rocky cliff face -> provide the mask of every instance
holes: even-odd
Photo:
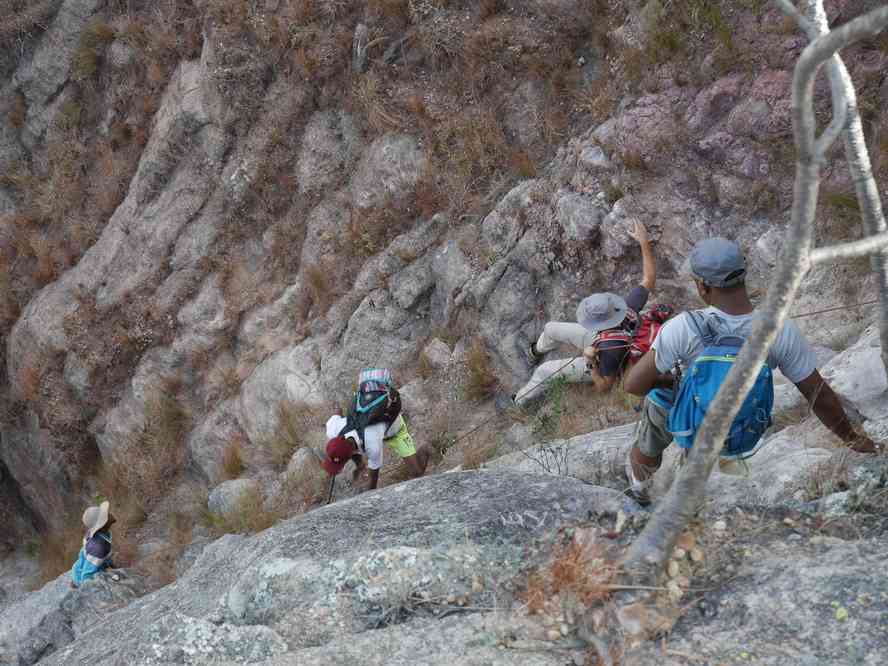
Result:
[[[492,416],[491,387],[513,392],[529,375],[520,349],[548,319],[572,319],[577,300],[595,290],[626,291],[637,278],[641,264],[626,228],[641,220],[655,237],[660,276],[656,299],[681,306],[694,303],[683,275],[686,254],[696,239],[717,233],[738,239],[751,259],[754,286],[765,291],[788,215],[792,178],[788,84],[805,40],[766,3],[503,1],[471,3],[416,0],[227,2],[109,3],[87,0],[11,1],[0,28],[0,340],[4,349],[0,395],[0,515],[15,516],[7,540],[16,546],[36,533],[69,529],[83,505],[98,494],[112,496],[123,511],[131,563],[145,562],[167,545],[211,537],[196,521],[207,493],[219,511],[253,496],[273,519],[313,506],[318,501],[317,466],[309,448],[320,445],[326,409],[346,396],[361,366],[383,364],[396,369],[416,435],[443,454],[438,468],[477,466],[481,439],[484,459],[550,437],[540,420],[517,425],[503,418],[449,449],[457,436]],[[805,472],[832,458],[829,437],[802,418],[791,386],[779,393],[789,425],[755,482],[725,479],[723,501],[813,501],[840,488],[805,487]],[[873,437],[885,438],[881,395],[862,359],[877,357],[869,309],[857,308],[797,320],[829,360],[830,378],[859,411]],[[884,179],[888,128],[885,41],[872,41],[847,51],[877,172]],[[868,300],[874,285],[864,264],[856,263],[812,270],[797,308],[801,313]],[[823,183],[819,240],[851,239],[860,233],[847,172],[838,154]],[[612,459],[628,437],[625,428],[570,441],[577,477],[615,486]],[[229,645],[244,629],[203,619],[203,608],[192,626],[157,625],[158,638],[179,630]],[[261,658],[298,647],[263,619]],[[626,404],[596,405],[595,427],[632,420]],[[875,2],[827,2],[834,23],[859,14]],[[496,463],[540,471],[523,453]],[[400,470],[389,464],[383,481],[396,479]]]

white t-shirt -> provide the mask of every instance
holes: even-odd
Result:
[[[670,371],[677,362],[685,368],[703,351],[703,342],[689,314],[683,313],[667,322],[659,332],[651,347],[656,351],[655,359],[658,372],[663,373]],[[782,328],[769,352],[767,362],[772,369],[776,367],[794,384],[807,378],[816,368],[816,358],[808,342],[793,322],[789,319]],[[756,314],[730,315],[714,307],[698,311],[708,320],[711,330],[719,335],[737,334],[745,338],[749,336]]]
[[[383,463],[383,439],[397,435],[404,423],[400,414],[387,429],[385,423],[379,423],[368,426],[364,430],[364,441],[362,442],[356,430],[343,433],[345,437],[353,440],[366,454],[368,468],[372,470],[379,470]],[[326,434],[329,440],[338,436],[347,423],[347,418],[337,415],[332,415],[326,423]]]

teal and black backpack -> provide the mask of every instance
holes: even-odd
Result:
[[[667,427],[680,448],[690,449],[708,408],[733,365],[746,338],[736,335],[718,335],[713,331],[707,318],[699,312],[688,312],[691,321],[703,341],[704,349],[687,370],[668,416]],[[758,449],[761,437],[770,425],[774,399],[773,378],[771,368],[765,363],[759,372],[755,382],[733,422],[721,453],[722,459],[743,459],[752,456]]]
[[[364,438],[364,430],[368,426],[383,422],[390,425],[395,422],[402,409],[400,395],[396,388],[388,383],[368,379],[360,384],[351,407],[346,418],[346,424],[340,434],[356,430],[363,444]]]

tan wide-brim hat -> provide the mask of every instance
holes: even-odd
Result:
[[[82,519],[83,524],[87,527],[89,537],[94,536],[96,532],[106,525],[109,516],[110,508],[110,501],[105,501],[96,507],[89,507],[84,513]]]

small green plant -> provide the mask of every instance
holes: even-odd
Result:
[[[565,395],[567,384],[565,377],[559,376],[548,381],[544,394],[543,403],[534,417],[532,424],[532,431],[535,437],[542,439],[553,438],[558,432],[561,419],[565,412]]]

